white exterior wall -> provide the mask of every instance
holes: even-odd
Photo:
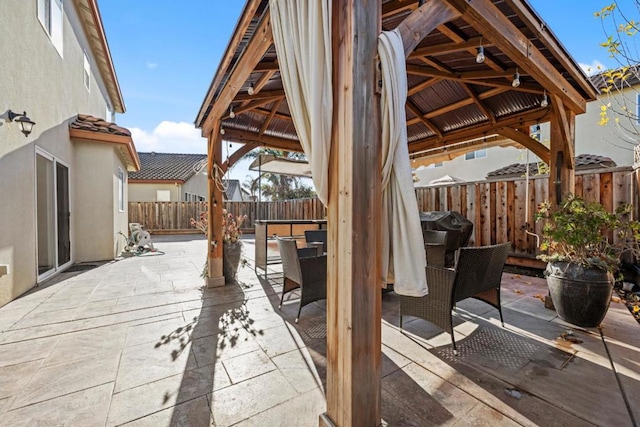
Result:
[[[129,202],[148,202],[157,201],[157,190],[170,191],[170,202],[182,201],[183,197],[182,185],[178,183],[129,183],[128,188]]]
[[[35,147],[39,147],[70,166],[70,205],[77,210],[80,202],[74,193],[77,164],[72,153],[73,147],[69,137],[68,124],[79,112],[101,117],[105,116],[106,104],[102,82],[72,2],[64,1],[63,54],[59,54],[37,17],[37,0],[3,0],[0,16],[0,52],[4,53],[0,65],[0,115],[10,109],[17,112],[25,111],[36,124],[31,134],[27,138],[20,132],[17,123],[8,123],[0,119],[0,201],[0,265],[9,265],[10,274],[0,277],[0,307],[36,284],[36,270]],[[83,53],[85,49],[89,55],[92,68],[91,91],[86,90],[83,81]],[[72,258],[76,251],[77,235],[72,231]],[[72,218],[78,213],[71,212]]]
[[[469,160],[465,160],[464,154],[449,161],[443,162],[441,167],[420,167],[416,169],[415,174],[419,181],[415,182],[415,187],[423,187],[428,185],[429,181],[437,179],[447,175],[461,179],[465,181],[471,181],[482,180],[486,177],[487,173],[504,166],[515,163],[525,163],[526,150],[513,147],[495,147],[487,149],[487,156],[483,158]],[[530,153],[530,162],[537,160],[536,156]]]
[[[123,251],[124,239],[118,232],[128,235],[127,189],[125,180],[124,191],[124,209],[121,213],[118,204],[118,168],[122,169],[126,180],[126,165],[111,145],[82,142],[75,142],[76,171],[75,175],[76,187],[75,192],[77,197],[76,212],[72,219],[76,240],[75,261],[80,262],[104,260],[112,259]],[[101,179],[91,179],[91,177],[101,177]]]
[[[189,193],[204,197],[206,200],[208,197],[208,183],[206,171],[204,171],[194,175],[182,185],[182,192],[179,200],[184,201],[185,199],[185,193]]]

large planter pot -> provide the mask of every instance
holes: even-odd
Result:
[[[239,266],[240,261],[242,252],[242,241],[231,243],[225,243],[223,246],[223,272],[225,279],[225,283],[234,283],[236,280],[237,271]]]
[[[552,262],[547,265],[545,273],[552,300],[559,317],[568,322],[583,327],[595,327],[599,325],[606,315],[611,299],[614,282],[613,275],[606,271],[593,268],[585,268],[577,264],[562,262]]]

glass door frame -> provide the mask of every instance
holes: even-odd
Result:
[[[59,239],[58,220],[58,179],[57,168],[58,163],[67,169],[68,183],[67,189],[68,193],[70,219],[69,234],[69,241],[73,243],[72,234],[73,226],[71,220],[72,207],[71,198],[72,188],[71,169],[69,164],[63,161],[41,148],[36,146],[35,148],[34,163],[35,189],[34,193],[35,233],[36,256],[35,265],[37,280],[37,284],[51,277],[57,273],[69,267],[73,264],[73,244],[71,244],[69,261],[61,265],[58,265],[58,243]],[[54,264],[53,268],[41,274],[39,272],[38,247],[39,240],[37,223],[38,219],[38,159],[38,155],[52,162],[53,178],[53,200],[54,252]]]

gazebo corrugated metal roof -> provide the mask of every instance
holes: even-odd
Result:
[[[540,79],[539,72],[531,70],[510,51],[513,45],[524,41],[523,56],[534,57],[548,67],[547,75],[560,81],[561,96],[568,94],[565,104],[576,113],[584,111],[586,102],[596,98],[596,90],[572,58],[540,17],[526,1],[508,0],[493,0],[494,9],[509,21],[512,30],[518,32],[520,39],[506,43],[496,39],[483,28],[476,28],[476,22],[465,15],[439,27],[423,39],[407,60],[409,95],[407,102],[407,123],[410,153],[414,153],[464,141],[478,135],[494,133],[504,127],[519,128],[549,120],[552,108],[540,106],[544,96],[558,90]],[[225,132],[224,140],[252,143],[297,151],[301,150],[291,118],[280,78],[275,47],[271,44],[253,68],[225,110],[221,125]],[[268,11],[268,0],[249,2],[196,119],[196,125],[206,130],[209,116],[231,76],[238,68],[255,33]],[[393,29],[418,7],[418,1],[388,0],[382,4],[383,30]],[[475,62],[478,46],[484,47],[485,62]],[[512,87],[512,81],[516,72],[520,75],[520,86]]]

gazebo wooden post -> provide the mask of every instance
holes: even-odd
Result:
[[[209,226],[208,231],[208,268],[207,287],[214,287],[224,286],[225,280],[223,273],[223,247],[222,224],[223,197],[222,190],[215,182],[214,177],[222,180],[222,176],[216,176],[221,172],[213,166],[222,166],[222,136],[220,133],[220,121],[218,120],[212,124],[211,132],[208,137],[208,190],[209,194],[208,219]]]
[[[328,201],[329,253],[327,282],[327,412],[320,416],[320,426],[377,426],[381,424],[380,406],[381,338],[381,296],[379,252],[381,208],[381,141],[376,69],[377,37],[381,29],[381,1],[361,1],[335,0],[333,4],[332,31],[333,37],[333,71],[334,105],[331,158],[329,172],[330,191]]]
[[[550,127],[550,144],[549,199],[552,209],[556,208],[563,200],[566,195],[575,192],[575,113],[565,110],[564,105],[558,96],[552,96],[554,110],[551,116]]]

